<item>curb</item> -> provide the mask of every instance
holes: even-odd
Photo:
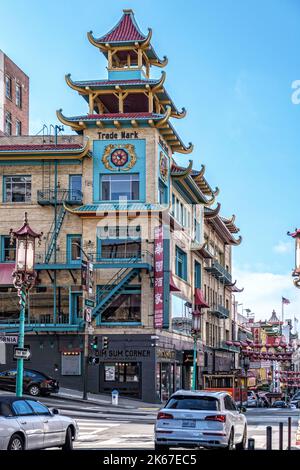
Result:
[[[100,402],[96,400],[90,399],[85,400],[77,397],[73,397],[69,395],[59,394],[58,394],[54,396],[52,395],[51,397],[67,400],[68,401],[73,401],[83,403],[85,404],[90,403],[94,405],[105,407],[106,407],[112,404],[108,402],[106,403]],[[116,405],[111,405],[114,406],[118,409],[118,408],[129,409],[137,409],[133,406],[129,406],[125,405],[126,406]]]
[[[117,410],[136,410],[137,408],[133,406],[127,405],[121,406],[123,405],[110,405],[112,404],[108,402],[106,403],[100,403],[96,400],[91,399],[85,400],[75,397],[73,397],[69,395],[56,394],[55,396],[51,394],[51,398],[63,399],[67,401],[71,401],[80,403],[85,404],[89,404],[96,405],[100,407],[115,406],[113,407]],[[147,416],[148,413],[144,413],[142,412],[143,408],[138,408],[138,409],[142,411],[138,413],[130,413],[139,416]],[[107,413],[116,414],[120,414],[120,412],[112,411],[107,411]],[[155,412],[158,410],[152,410]]]

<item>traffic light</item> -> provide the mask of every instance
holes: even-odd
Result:
[[[91,344],[91,348],[94,350],[97,350],[98,348],[98,338],[97,336],[93,336]]]
[[[90,356],[88,359],[88,363],[91,365],[98,365],[100,361],[99,357],[94,357]]]
[[[109,338],[105,336],[106,337],[102,337],[102,350],[104,350],[108,349],[109,342]]]

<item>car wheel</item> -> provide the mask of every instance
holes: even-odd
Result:
[[[246,424],[244,430],[243,434],[243,438],[241,442],[236,444],[235,446],[236,450],[244,450],[246,449],[247,439],[247,428]]]
[[[155,451],[161,453],[168,453],[170,449],[169,447],[165,445],[157,444],[155,442]]]
[[[14,434],[11,438],[9,442],[7,450],[24,450],[24,442],[21,436],[17,434]]]
[[[231,429],[229,437],[228,444],[225,448],[225,450],[231,451],[232,449],[233,451],[234,443],[234,431],[235,430]]]
[[[72,432],[71,427],[68,427],[66,433],[65,443],[62,447],[62,450],[66,451],[70,451],[73,450],[73,443]]]
[[[38,385],[34,384],[32,385],[28,388],[28,392],[30,395],[35,397],[40,395],[40,390]]]

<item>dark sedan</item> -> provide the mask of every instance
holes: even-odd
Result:
[[[23,382],[23,392],[32,396],[47,395],[51,393],[58,393],[59,389],[59,383],[54,379],[50,377],[43,373],[34,370],[24,369]],[[16,383],[17,369],[11,369],[6,371],[0,372],[0,389],[15,391],[16,387]]]
[[[275,400],[271,406],[273,408],[287,408],[288,406],[288,405],[285,401],[281,400],[277,400],[276,402]]]

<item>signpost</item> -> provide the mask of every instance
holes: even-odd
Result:
[[[90,307],[95,307],[95,301],[91,299],[85,299],[85,306]]]
[[[30,350],[27,348],[15,347],[14,350],[14,358],[17,359],[28,359],[30,356]]]

